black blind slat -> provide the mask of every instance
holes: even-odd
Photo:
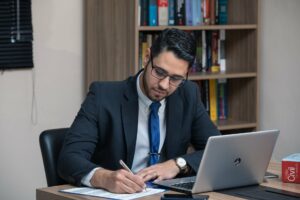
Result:
[[[31,0],[19,0],[19,6],[18,8],[17,0],[0,0],[0,64],[0,69],[25,68],[33,68],[32,42],[33,40],[32,25],[31,4]]]

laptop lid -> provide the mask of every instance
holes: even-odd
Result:
[[[233,134],[220,136],[213,136],[209,138],[196,177],[188,177],[184,178],[161,181],[155,184],[168,188],[178,191],[189,193],[197,193],[223,189],[258,184],[262,182],[272,154],[279,132],[279,130],[268,130],[266,131],[261,131],[237,134]],[[187,185],[190,181],[195,181],[195,183],[191,189],[182,188],[180,185]]]

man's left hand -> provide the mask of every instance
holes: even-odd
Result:
[[[161,163],[156,164],[143,169],[136,174],[137,175],[141,177],[144,181],[145,182],[152,180],[154,180],[154,182],[163,180],[167,179],[171,179],[175,177],[180,171],[178,166],[176,164],[175,160],[168,160],[168,161]]]

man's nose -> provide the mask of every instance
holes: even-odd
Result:
[[[170,84],[169,85],[170,81],[170,77],[168,76],[167,75],[164,79],[160,80],[159,85],[161,88],[165,90],[169,88]]]

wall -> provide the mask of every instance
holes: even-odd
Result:
[[[296,152],[300,153],[300,108],[299,104],[300,100],[299,84],[300,80],[300,64],[299,60],[300,52],[300,41],[299,37],[300,29],[300,25],[299,21],[300,17],[300,0],[262,0],[261,5],[262,10],[261,17],[262,28],[261,37],[261,98],[261,108],[260,112],[261,118],[261,129],[278,128],[281,132],[274,153],[274,159],[279,160],[288,155]]]
[[[32,7],[34,34],[34,62],[35,66],[34,70],[17,70],[0,72],[0,158],[1,162],[0,167],[0,199],[7,200],[19,199],[30,200],[35,199],[35,188],[46,187],[46,182],[38,140],[39,135],[43,130],[52,128],[65,127],[69,126],[73,120],[79,108],[83,98],[83,66],[84,60],[83,56],[84,52],[83,39],[83,0],[32,0]],[[35,125],[31,122],[32,100],[32,89],[33,73],[35,73],[35,81],[37,124]]]
[[[0,177],[0,199],[19,199],[30,200],[35,199],[35,189],[46,186],[46,182],[41,157],[38,141],[39,133],[45,129],[69,126],[78,110],[83,98],[83,88],[84,84],[83,77],[84,50],[83,39],[83,0],[32,0],[34,35],[35,88],[37,104],[36,108],[37,114],[37,125],[32,124],[31,115],[33,70],[20,70],[0,72]],[[284,156],[294,152],[299,152],[300,142],[299,126],[300,112],[300,93],[298,88],[300,69],[299,62],[300,42],[298,34],[300,33],[300,11],[300,0],[261,0],[261,7],[262,11],[261,18],[262,27],[261,42],[261,89],[260,93],[261,109],[261,129],[279,128],[281,132],[274,154],[274,158],[279,160]]]

